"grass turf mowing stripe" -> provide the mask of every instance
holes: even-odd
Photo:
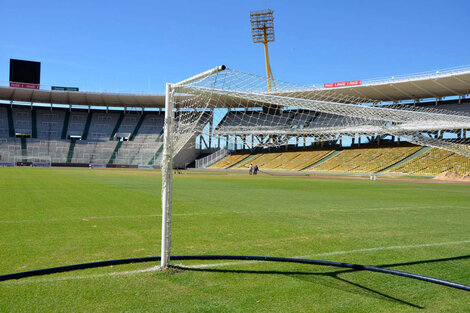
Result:
[[[161,214],[145,214],[143,215],[130,215],[108,216],[75,217],[65,218],[38,219],[12,220],[0,220],[0,223],[18,223],[41,222],[72,221],[75,220],[81,220],[85,221],[89,220],[110,219],[140,218],[149,217],[161,217]],[[446,206],[442,206],[438,207],[434,206],[432,207],[402,207],[380,208],[371,208],[349,209],[327,209],[312,211],[295,211],[295,213],[308,213],[315,214],[325,212],[349,212],[376,211],[399,210],[416,210],[431,209],[454,208],[464,208],[466,207]],[[172,213],[172,216],[189,216],[212,215],[246,214],[261,214],[284,213],[291,213],[291,211],[285,210],[273,210],[271,211],[256,212],[248,211],[240,211],[218,212],[209,212],[187,213]]]

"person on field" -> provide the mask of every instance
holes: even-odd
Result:
[[[257,165],[255,165],[253,173],[255,175],[257,175],[259,169]]]
[[[252,175],[253,173],[253,167],[251,163],[249,165],[249,175]]]

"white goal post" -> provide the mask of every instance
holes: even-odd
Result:
[[[327,89],[303,86],[277,81],[273,91],[266,84],[266,78],[236,71],[219,66],[210,70],[177,83],[166,85],[164,136],[162,160],[162,223],[161,268],[166,270],[169,266],[171,246],[172,174],[174,156],[184,147],[194,144],[195,136],[204,136],[225,141],[224,147],[240,143],[249,149],[296,145],[301,140],[305,143],[342,142],[343,136],[353,138],[365,136],[379,140],[388,136],[419,145],[434,147],[451,151],[455,153],[470,157],[470,113],[443,110],[439,107],[425,107],[394,103],[379,105],[375,100],[343,94],[342,89]]]
[[[164,137],[163,142],[164,145],[162,159],[162,230],[161,253],[161,268],[165,270],[169,265],[171,249],[171,218],[172,196],[172,190],[173,160],[175,148],[174,146],[175,140],[171,137],[174,133],[174,88],[180,85],[187,84],[224,70],[226,66],[222,65],[173,85],[168,83],[166,84],[165,101]]]

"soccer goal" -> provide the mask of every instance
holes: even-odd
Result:
[[[21,163],[24,165],[28,165],[34,167],[51,167],[52,161],[51,162],[52,159],[50,155],[41,155],[39,156],[16,156],[15,163],[16,164]]]
[[[266,78],[228,69],[224,66],[220,66],[175,84],[166,84],[166,91],[164,137],[162,160],[162,234],[161,265],[164,269],[168,267],[170,258],[171,234],[172,174],[173,159],[180,150],[194,144],[196,135],[220,141],[227,147],[231,145],[240,146],[246,149],[278,147],[301,143],[305,145],[340,142],[346,137],[367,136],[378,138],[390,136],[419,145],[435,147],[470,157],[470,114],[402,104],[380,105],[371,99],[344,94],[340,89],[328,89],[303,86],[277,81],[274,90],[268,88]]]

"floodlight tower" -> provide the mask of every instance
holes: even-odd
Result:
[[[271,82],[276,90],[276,87],[270,65],[269,61],[268,48],[268,42],[275,42],[274,36],[273,11],[271,10],[264,10],[262,11],[258,11],[250,12],[250,17],[252,29],[252,33],[253,43],[263,43],[264,45],[266,67],[268,91],[271,91]]]

